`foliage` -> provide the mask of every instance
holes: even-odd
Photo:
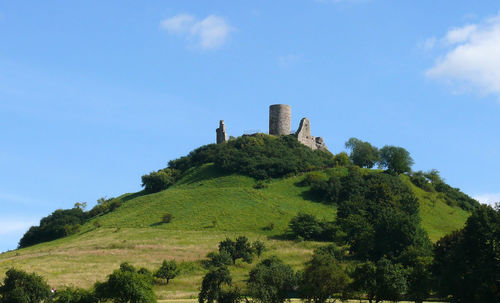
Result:
[[[102,197],[102,198],[98,199],[96,204],[92,209],[87,212],[87,218],[91,218],[111,212],[115,210],[122,205],[122,201],[120,199]]]
[[[166,189],[177,181],[180,176],[180,171],[176,169],[169,168],[165,168],[151,173],[147,175],[143,175],[141,179],[142,179],[142,185],[145,189],[145,191],[149,193],[153,193],[161,191]]]
[[[497,302],[500,298],[500,244],[500,211],[485,205],[481,205],[473,213],[466,222],[466,226],[461,230],[444,237],[435,244],[435,258],[433,266],[433,271],[437,278],[438,292],[444,297],[451,295],[453,302]]]
[[[334,156],[334,161],[333,159],[334,164],[336,167],[341,166],[348,166],[352,164],[352,163],[347,153],[343,152],[340,153]]]
[[[328,241],[339,240],[340,234],[338,228],[334,223],[323,221],[319,221],[313,214],[300,213],[290,220],[289,227],[295,237],[306,240]]]
[[[173,215],[169,213],[166,213],[162,216],[161,221],[163,223],[170,223],[174,217]]]
[[[224,284],[225,285],[230,286],[232,282],[232,277],[231,279],[230,273],[226,266],[211,269],[203,278],[202,283],[201,290],[198,296],[199,303],[205,303],[203,302],[211,303],[215,301],[221,303],[231,301],[228,300],[229,294],[224,292],[222,288]]]
[[[258,240],[257,240],[252,243],[252,251],[257,255],[258,259],[266,249],[266,247],[264,243]]]
[[[378,149],[367,142],[362,141],[356,138],[351,138],[345,143],[345,147],[351,151],[349,157],[353,164],[358,165],[356,166],[362,167],[371,168],[377,164],[380,160]]]
[[[230,265],[233,263],[231,256],[226,250],[223,250],[219,252],[211,252],[207,254],[207,259],[202,261],[203,266],[208,269],[216,267],[222,267]]]
[[[307,302],[322,303],[326,302],[330,298],[335,295],[340,295],[342,298],[346,296],[350,282],[350,278],[339,262],[332,254],[321,251],[317,251],[309,262],[306,263],[306,267],[302,276],[299,288],[302,299],[303,297]]]
[[[119,269],[114,271],[108,278],[106,282],[97,282],[95,285],[95,295],[100,300],[111,300],[117,303],[137,302],[138,303],[154,303],[156,300],[153,290],[152,281],[149,275],[138,273],[135,268],[127,263],[122,263]]]
[[[358,265],[352,273],[353,280],[352,285],[353,290],[359,293],[365,293],[369,302],[376,301],[374,302],[379,302],[383,300],[394,301],[399,301],[407,289],[406,272],[400,264],[395,264],[384,257],[379,260],[376,264],[368,262]]]
[[[247,263],[251,263],[253,258],[253,250],[251,244],[245,236],[240,236],[236,238],[236,241],[230,240],[232,239],[227,238],[219,243],[219,252],[221,253],[226,252],[228,255],[229,253],[234,265],[237,259],[241,259]]]
[[[160,268],[155,272],[154,276],[157,278],[164,279],[166,280],[166,284],[168,285],[170,280],[175,278],[179,273],[179,269],[177,268],[177,264],[175,260],[168,261],[164,260]]]
[[[55,297],[53,301],[55,303],[97,303],[97,299],[92,291],[80,288],[68,287],[57,291]]]
[[[247,286],[248,290],[251,295],[257,302],[266,303],[282,303],[288,298],[288,294],[292,291],[296,284],[297,280],[293,270],[289,265],[284,264],[281,260],[274,256],[273,256],[262,261],[258,264],[250,271]]]
[[[380,162],[381,166],[386,168],[389,173],[394,174],[400,174],[402,173],[411,172],[411,167],[414,163],[413,159],[410,157],[410,153],[405,149],[401,147],[391,146],[386,145],[380,151]]]
[[[85,222],[86,218],[86,214],[79,208],[73,208],[64,210],[60,209],[55,211],[50,215],[41,219],[39,226],[32,226],[23,236],[19,242],[19,248],[30,246],[35,244],[53,240],[78,232],[79,226]]]
[[[193,167],[212,162],[227,172],[232,172],[250,176],[259,179],[275,178],[326,167],[330,167],[334,166],[333,157],[330,153],[319,150],[313,151],[299,142],[294,136],[284,136],[276,137],[263,134],[248,136],[243,136],[230,141],[226,144],[218,145],[214,144],[201,147],[189,153],[189,155],[169,162],[169,168],[178,169],[183,172]]]
[[[4,280],[4,284],[0,287],[1,303],[37,303],[47,301],[51,293],[49,286],[42,277],[34,273],[29,274],[21,270],[17,270],[12,268],[6,272],[6,276]]]

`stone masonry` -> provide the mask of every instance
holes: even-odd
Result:
[[[296,136],[298,141],[314,150],[319,149],[327,149],[325,144],[322,138],[320,137],[315,137],[311,135],[311,127],[308,118],[302,118],[300,122],[298,130],[296,131],[294,135]]]
[[[269,112],[269,134],[274,135],[289,135],[291,131],[291,108],[289,105],[281,104],[270,105]]]
[[[220,127],[216,129],[216,140],[217,144],[221,144],[222,143],[227,142],[227,135],[225,127],[224,120],[220,120],[219,126]]]
[[[269,107],[269,134],[277,136],[284,135],[291,135],[291,106],[284,104],[274,104]],[[325,143],[321,137],[315,137],[311,135],[311,127],[308,118],[303,118],[300,122],[298,130],[293,134],[297,139],[300,142],[313,150],[321,149],[322,150],[327,150]],[[227,142],[227,135],[223,119],[220,121],[220,126],[216,129],[217,137],[217,144]]]

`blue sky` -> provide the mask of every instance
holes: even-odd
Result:
[[[415,160],[414,170],[438,169],[447,182],[484,202],[500,201],[500,191],[497,173],[500,169],[500,7],[499,1],[341,1],[288,1],[1,1],[0,9],[0,251],[14,248],[27,227],[57,208],[70,208],[77,202],[87,201],[91,207],[99,197],[111,197],[140,190],[140,175],[166,166],[168,160],[176,158],[201,145],[214,142],[218,120],[224,119],[229,134],[236,136],[251,130],[268,131],[268,106],[278,102],[292,105],[292,128],[296,129],[301,117],[310,118],[313,135],[322,136],[332,152],[341,152],[346,139],[357,137],[380,147],[387,144],[405,147]]]

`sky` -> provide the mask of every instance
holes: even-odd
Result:
[[[214,143],[219,120],[224,120],[229,135],[268,131],[268,106],[277,102],[292,106],[292,129],[296,129],[301,118],[309,117],[313,136],[322,136],[333,153],[344,151],[344,142],[353,136],[378,146],[393,145],[406,147],[415,161],[414,170],[437,169],[448,183],[485,203],[500,201],[500,131],[500,5],[498,1],[305,0],[241,1],[19,1],[0,1],[0,251],[14,249],[26,229],[56,209],[73,207],[75,202],[87,202],[92,207],[100,197],[114,197],[141,189],[140,176],[165,167],[168,162],[204,144]]]

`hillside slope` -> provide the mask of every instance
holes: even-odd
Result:
[[[139,267],[143,266],[152,270],[158,267],[163,259],[175,259],[181,262],[182,274],[167,286],[157,286],[156,292],[159,298],[187,298],[196,296],[204,271],[198,263],[207,253],[217,248],[217,243],[225,238],[245,235],[252,240],[258,239],[265,242],[269,249],[265,255],[275,254],[296,268],[300,268],[315,247],[323,244],[316,242],[299,242],[284,240],[281,236],[286,232],[288,222],[299,212],[313,213],[320,219],[335,220],[336,207],[312,201],[307,199],[307,187],[295,186],[302,180],[301,176],[272,180],[262,189],[255,189],[256,179],[240,175],[223,173],[212,164],[208,164],[190,170],[170,189],[153,194],[140,192],[119,197],[125,203],[111,213],[95,218],[83,226],[79,233],[65,238],[6,253],[0,255],[0,273],[4,273],[10,266],[38,272],[47,278],[50,284],[57,288],[66,285],[88,287],[98,280],[102,280],[123,261],[128,261]],[[419,199],[422,224],[434,241],[451,231],[462,227],[469,213],[459,208],[448,206],[439,194],[424,192],[407,181]],[[232,270],[237,284],[242,284],[251,265],[239,263]],[[161,216],[168,212],[174,216],[171,223],[161,225]]]

